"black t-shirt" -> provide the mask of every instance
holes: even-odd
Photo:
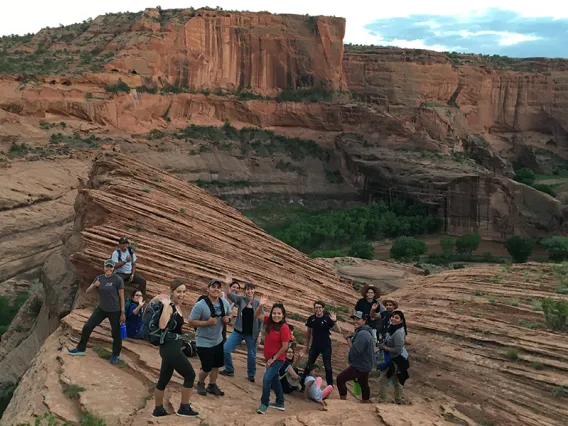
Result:
[[[245,307],[242,311],[242,334],[249,336],[252,336],[253,332],[254,315],[253,308],[251,307]]]
[[[355,311],[360,311],[369,316],[373,305],[379,303],[375,298],[369,303],[366,298],[360,298],[357,302],[355,306]],[[371,328],[376,329],[380,326],[379,320],[374,320],[368,319],[367,323]]]
[[[330,329],[334,327],[335,323],[331,319],[328,314],[325,314],[321,317],[317,318],[315,314],[308,318],[306,322],[306,326],[312,329],[312,337],[313,343],[311,344],[321,347],[326,347],[331,345]]]

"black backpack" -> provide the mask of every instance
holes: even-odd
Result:
[[[198,302],[204,299],[210,310],[211,317],[217,317],[213,303],[211,301],[208,296],[203,295],[198,298],[197,302]],[[226,315],[224,307],[223,299],[219,298],[220,303],[221,307],[221,313],[220,318],[224,317]],[[195,327],[196,330],[199,327]]]
[[[122,262],[121,256],[121,252],[122,253],[120,249],[117,249],[118,258],[118,262]],[[129,248],[127,249],[130,255],[132,261],[133,252],[133,249],[131,247],[127,247]]]
[[[163,309],[163,304],[159,301],[153,299],[148,305],[143,316],[142,333],[142,338],[148,341],[155,346],[160,346],[167,342],[180,339],[183,337],[179,334],[170,332],[170,330],[176,329],[177,323],[174,304],[170,304],[174,309],[174,313],[163,331],[159,326],[159,322]]]

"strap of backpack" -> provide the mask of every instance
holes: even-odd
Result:
[[[118,249],[116,250],[118,258],[118,262],[121,262],[122,261],[121,257],[121,253],[120,249]]]
[[[206,302],[210,310],[211,316],[212,317],[217,317],[214,306],[210,299],[207,296],[203,298]],[[224,304],[222,299],[220,298],[219,297],[219,301],[221,305],[221,317],[224,317],[225,315]]]

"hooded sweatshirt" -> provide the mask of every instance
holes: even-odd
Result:
[[[356,330],[352,338],[352,346],[349,351],[348,358],[349,365],[361,372],[370,372],[374,366],[374,340],[371,333],[371,329],[368,325],[364,325]]]

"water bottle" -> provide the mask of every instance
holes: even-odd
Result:
[[[122,339],[126,339],[127,337],[127,332],[126,325],[125,323],[121,323],[120,326],[120,334]]]

